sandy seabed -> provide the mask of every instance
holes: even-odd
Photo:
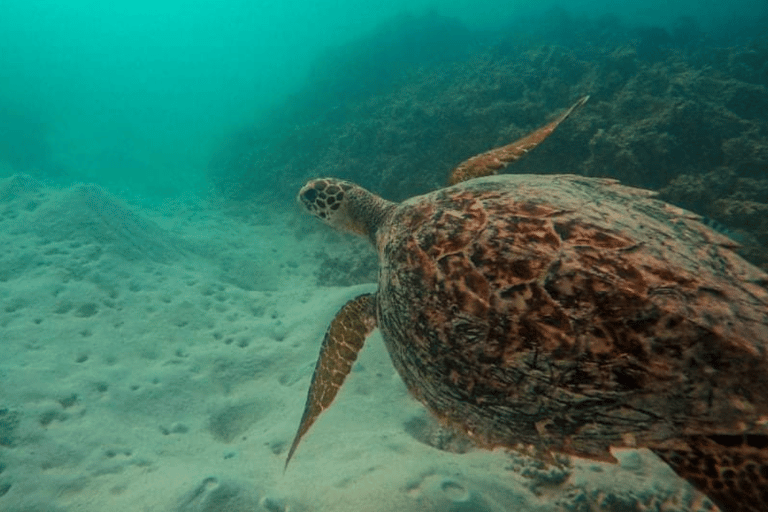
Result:
[[[297,427],[322,336],[335,311],[348,299],[376,286],[328,287],[318,281],[319,253],[331,254],[345,250],[325,229],[290,212],[266,208],[247,218],[229,216],[201,201],[159,209],[124,202],[95,185],[82,184],[64,188],[49,188],[23,174],[0,180],[0,512],[74,511],[81,512],[125,511],[330,512],[672,511],[711,510],[711,505],[648,451],[617,451],[618,465],[574,460],[569,467],[548,467],[520,455],[479,450],[457,453],[438,449],[443,433],[409,395],[391,365],[378,333],[373,334],[334,406],[320,418],[300,446],[287,471],[283,470],[286,452]]]

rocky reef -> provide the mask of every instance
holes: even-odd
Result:
[[[763,38],[726,47],[701,31],[691,19],[681,18],[670,29],[657,27],[629,28],[616,18],[578,19],[556,10],[540,26],[475,37],[443,19],[428,17],[391,25],[353,50],[342,48],[337,56],[325,56],[332,69],[307,82],[304,92],[272,118],[271,122],[236,135],[212,160],[209,175],[216,188],[231,200],[244,200],[265,191],[289,201],[302,182],[309,177],[329,175],[353,180],[395,201],[442,186],[450,169],[463,159],[516,138],[537,127],[582,94],[591,94],[590,102],[530,156],[507,170],[516,173],[569,173],[616,178],[629,185],[659,190],[662,198],[720,222],[743,246],[742,255],[768,270],[768,72],[768,42]],[[391,65],[399,52],[406,52],[408,45],[391,43],[420,29],[429,30],[437,44],[448,48],[439,60],[427,49],[396,70]],[[391,48],[392,55],[367,55],[365,48]],[[363,82],[358,71],[364,60],[367,75],[379,77],[375,81]],[[354,87],[354,94],[339,94],[343,90]],[[377,36],[389,45],[377,45]],[[344,76],[353,82],[344,86]]]

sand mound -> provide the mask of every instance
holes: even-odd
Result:
[[[98,186],[91,184],[79,184],[63,191],[36,211],[30,220],[32,230],[44,239],[57,242],[66,240],[72,243],[89,244],[98,244],[103,250],[111,252],[128,260],[148,260],[165,263],[177,259],[183,255],[180,242],[153,222],[142,217],[132,211],[119,200]]]
[[[695,495],[649,452],[628,452],[617,466],[581,462],[569,468],[546,468],[530,459],[472,449],[447,435],[408,394],[392,366],[379,334],[372,335],[333,407],[319,419],[284,474],[285,454],[299,421],[320,341],[333,313],[350,298],[375,288],[370,285],[343,287],[316,285],[323,257],[345,249],[336,238],[324,238],[320,231],[293,236],[288,212],[278,212],[271,224],[244,222],[197,205],[198,214],[152,220],[152,212],[129,207],[98,187],[82,184],[60,191],[48,189],[30,178],[19,176],[0,181],[0,512],[94,512],[99,511],[214,512],[462,512],[555,511],[702,510]]]

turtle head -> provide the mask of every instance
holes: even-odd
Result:
[[[394,203],[389,202],[353,183],[333,178],[323,178],[309,181],[299,192],[298,200],[310,213],[336,229],[352,232],[375,240],[375,234],[387,213],[394,207]]]

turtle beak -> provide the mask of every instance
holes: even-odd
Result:
[[[324,206],[321,201],[320,194],[314,186],[312,182],[310,182],[301,189],[298,194],[297,199],[309,213],[327,222],[328,218],[328,214]]]
[[[304,205],[304,207],[311,211],[312,210],[311,206],[314,205],[316,198],[317,200],[318,193],[314,188],[305,186],[298,194],[298,201]]]

